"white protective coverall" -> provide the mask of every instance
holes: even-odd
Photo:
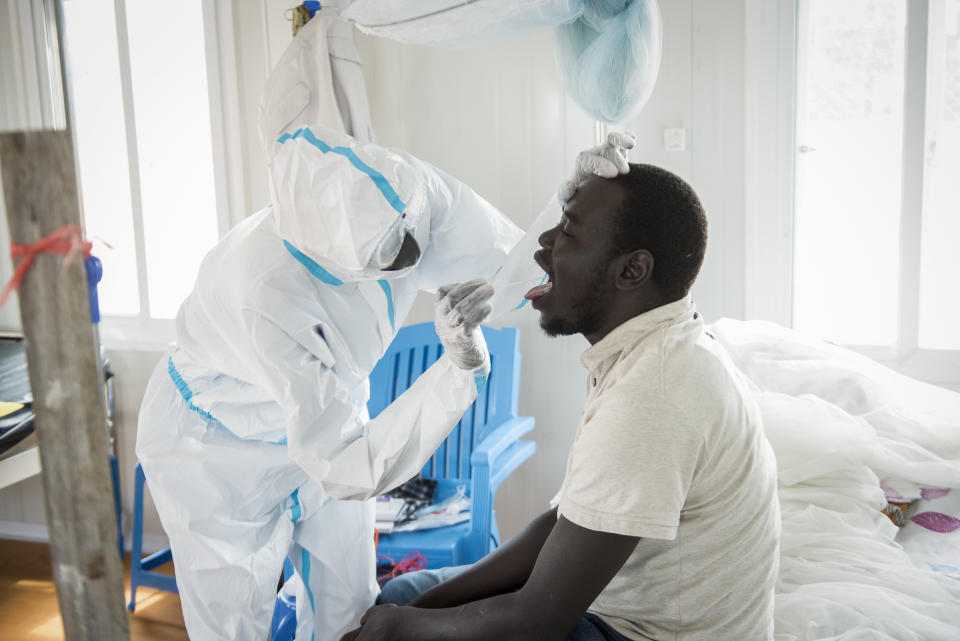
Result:
[[[362,499],[387,490],[414,476],[476,397],[478,373],[459,369],[444,356],[374,420],[367,420],[368,374],[385,351],[420,290],[495,272],[521,233],[494,208],[453,179],[406,154],[355,143],[341,133],[310,127],[280,143],[272,173],[291,188],[277,192],[277,202],[236,226],[205,258],[194,288],[177,315],[177,345],[164,357],[150,380],[141,410],[137,449],[155,503],[171,543],[188,631],[194,639],[265,639],[283,559],[288,553],[306,588],[298,597],[298,638],[336,639],[354,626],[376,596],[373,504],[368,501],[342,501],[331,498]],[[398,209],[407,215],[423,255],[416,266],[396,272],[341,268],[324,255],[333,253],[356,269],[356,255],[369,251]]]
[[[412,478],[473,401],[490,363],[478,372],[459,369],[445,355],[373,421],[367,417],[368,374],[385,351],[410,308],[418,290],[495,274],[522,234],[517,227],[466,186],[406,153],[359,142],[334,128],[297,126],[274,139],[268,148],[273,203],[236,226],[205,257],[193,290],[177,316],[177,341],[152,373],[140,412],[137,451],[155,504],[171,543],[186,626],[192,639],[266,640],[283,560],[288,555],[302,580],[297,596],[297,639],[335,640],[352,628],[376,597],[373,501],[364,500]],[[395,238],[398,230],[413,234],[422,253],[416,264],[399,271],[382,271],[371,267],[386,238]],[[287,101],[272,102],[269,83],[265,107],[289,105]],[[295,108],[272,122],[298,119]],[[301,64],[294,47],[287,63]],[[313,102],[304,111],[317,115]]]

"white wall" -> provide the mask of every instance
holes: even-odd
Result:
[[[404,147],[464,181],[525,228],[568,171],[576,152],[595,143],[595,124],[565,96],[555,65],[551,32],[543,31],[470,52],[444,52],[359,36],[358,43],[364,57],[375,130],[382,144]],[[650,101],[639,117],[624,125],[638,135],[640,145],[632,160],[662,165],[689,180],[704,201],[710,218],[710,242],[705,267],[694,296],[707,319],[743,315],[743,0],[662,0],[665,46],[660,78]],[[523,358],[520,413],[536,417],[537,454],[502,485],[496,504],[502,534],[508,538],[544,508],[559,486],[584,399],[586,377],[578,358],[587,345],[581,337],[548,339],[539,331],[536,314],[527,309],[503,320],[504,324],[520,327]],[[244,197],[251,212],[268,201],[267,184],[256,134],[258,96],[269,62],[276,61],[289,37],[289,25],[283,18],[287,2],[269,0],[234,4],[244,174]],[[126,512],[132,510],[132,474],[137,410],[150,371],[161,355],[156,352],[118,351],[109,353],[117,373],[117,416]],[[42,490],[37,478],[0,492],[0,521],[43,523]],[[684,152],[663,152],[662,128],[686,127],[688,147]],[[430,320],[430,301],[420,300],[407,322]],[[148,506],[145,531],[156,536],[161,533],[152,506]]]
[[[565,95],[555,68],[551,33],[542,32],[470,52],[443,52],[368,38],[359,39],[366,66],[374,126],[381,143],[405,148],[463,180],[525,229],[532,222],[571,166],[570,160],[578,150],[595,144],[594,125]],[[527,308],[503,319],[503,324],[520,327],[523,362],[520,403],[520,414],[536,416],[537,454],[504,483],[495,502],[502,534],[508,538],[546,507],[547,501],[557,491],[584,398],[585,377],[578,359],[587,343],[580,337],[548,339],[539,331],[536,314]],[[430,320],[430,300],[419,300],[409,322]]]
[[[566,97],[554,61],[552,33],[543,31],[479,50],[464,52],[444,52],[360,36],[359,43],[365,62],[375,130],[382,144],[401,146],[460,178],[525,228],[568,171],[576,152],[595,143],[595,124]],[[638,148],[631,160],[660,165],[689,180],[701,197],[710,217],[710,242],[704,269],[693,295],[708,321],[723,316],[743,317],[743,148],[743,0],[663,0],[664,48],[661,74],[651,100],[638,117],[622,126],[638,135]],[[559,487],[585,395],[585,373],[578,358],[587,345],[581,337],[547,339],[539,329],[535,312],[527,308],[504,319],[502,323],[520,328],[523,359],[520,413],[536,417],[537,454],[503,484],[495,504],[503,536],[511,536],[543,509]],[[687,151],[664,152],[662,130],[670,126],[687,128]],[[421,301],[407,321],[429,320],[429,301]]]

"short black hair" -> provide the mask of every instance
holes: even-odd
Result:
[[[620,255],[641,249],[649,251],[655,259],[652,280],[670,302],[685,297],[696,279],[704,259],[707,239],[707,221],[704,209],[693,188],[677,175],[654,165],[630,163],[630,172],[613,179],[623,188],[624,194],[614,225],[613,249]]]

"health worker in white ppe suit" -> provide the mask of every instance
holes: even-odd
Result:
[[[490,365],[478,324],[488,312],[492,287],[476,280],[440,292],[434,321],[446,353],[374,421],[367,418],[368,377],[409,310],[418,291],[494,273],[521,234],[515,226],[465,186],[405,153],[356,142],[345,134],[318,127],[300,128],[278,139],[271,164],[275,203],[233,228],[204,259],[193,290],[178,312],[176,346],[164,357],[150,380],[141,409],[137,449],[157,510],[170,540],[187,629],[192,639],[266,639],[283,561],[288,554],[302,581],[298,603],[298,639],[339,639],[376,598],[373,503],[364,500],[414,477],[474,400]]]
[[[490,365],[478,324],[489,310],[492,289],[475,278],[493,275],[522,233],[507,218],[461,183],[409,155],[370,144],[369,113],[351,32],[325,7],[327,21],[311,20],[292,42],[266,84],[260,121],[269,163],[272,204],[236,226],[205,257],[193,290],[178,312],[176,345],[160,361],[148,384],[140,414],[137,453],[173,553],[185,624],[192,639],[266,640],[284,558],[289,556],[301,580],[297,592],[297,639],[334,640],[353,627],[376,596],[373,502],[365,500],[414,476],[473,401]],[[367,416],[368,376],[408,313],[418,290],[433,291],[456,281],[464,284],[441,290],[434,320],[446,354],[373,421]]]

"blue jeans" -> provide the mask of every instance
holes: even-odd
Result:
[[[407,605],[424,592],[466,570],[471,566],[466,565],[433,570],[423,570],[400,575],[385,584],[376,602],[382,604]],[[566,641],[634,641],[619,633],[595,614],[586,612]]]

